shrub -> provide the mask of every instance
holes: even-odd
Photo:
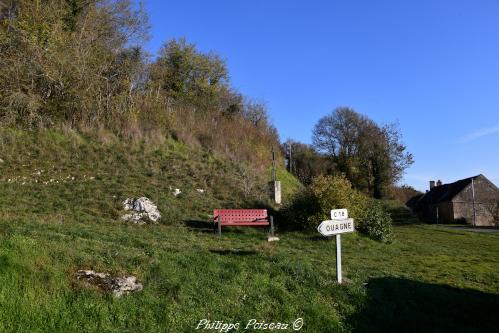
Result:
[[[362,220],[357,223],[357,229],[371,238],[378,241],[385,242],[391,242],[393,234],[392,231],[392,221],[391,217],[389,213],[385,211],[381,204],[373,200],[371,200],[370,204],[367,211],[366,217]]]
[[[330,209],[347,208],[349,212],[349,216],[355,219],[356,229],[360,232],[365,234],[371,238],[379,241],[390,242],[392,235],[392,223],[390,215],[386,212],[380,204],[354,189],[349,181],[342,175],[338,176],[321,176],[314,178],[310,186],[297,194],[290,205],[282,209],[282,214],[281,219],[287,222],[286,228],[313,230],[324,220],[330,219]]]
[[[305,188],[296,193],[288,204],[279,210],[276,220],[280,228],[283,229],[304,230],[311,229],[311,224],[308,223],[308,218],[317,212],[320,208],[317,201],[313,196],[310,188]]]
[[[330,213],[331,209],[347,208],[349,212],[349,216],[358,221],[365,219],[367,212],[369,202],[368,198],[353,188],[350,182],[346,179],[344,175],[338,176],[321,176],[314,178],[310,187],[310,191],[312,195],[312,201],[315,201],[316,212],[308,218],[308,225],[315,227],[322,221],[331,218]]]

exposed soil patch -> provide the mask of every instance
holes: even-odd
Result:
[[[143,285],[137,281],[136,276],[125,276],[121,277],[113,276],[107,273],[102,273],[96,272],[92,270],[80,270],[75,273],[75,278],[80,281],[83,281],[89,284],[97,287],[102,290],[106,292],[112,292],[116,297],[120,297],[129,293],[139,291],[143,289]]]

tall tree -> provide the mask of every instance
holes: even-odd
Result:
[[[406,147],[401,141],[401,135],[399,130],[395,125],[391,124],[381,127],[373,121],[349,108],[340,107],[318,121],[314,129],[313,136],[313,145],[320,152],[328,155],[338,171],[342,172],[357,188],[378,198],[387,196],[389,186],[400,179],[405,169],[413,163],[412,154],[406,152]]]
[[[17,0],[13,18],[2,23],[4,28],[0,30],[0,118],[6,122],[20,123],[26,126],[45,126],[62,120],[73,124],[100,121],[116,120],[111,114],[115,112],[122,114],[128,112],[132,104],[122,104],[123,96],[129,96],[129,85],[123,84],[117,85],[117,79],[122,69],[117,66],[124,51],[147,35],[147,19],[142,8],[129,0],[49,0],[41,1]],[[127,87],[117,91],[116,86]]]
[[[160,51],[159,56],[151,68],[151,77],[154,83],[170,97],[180,102],[204,109],[217,108],[218,97],[223,93],[227,93],[229,80],[228,71],[225,62],[217,55],[213,53],[205,54],[198,52],[194,44],[188,43],[184,38],[177,40],[171,40],[164,45]]]
[[[291,140],[287,140],[283,145],[283,149],[285,153],[288,169],[288,171],[295,175],[304,185],[309,185],[315,177],[329,174],[333,172],[333,165],[327,157],[319,153],[310,145]]]

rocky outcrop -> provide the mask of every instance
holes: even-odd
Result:
[[[102,273],[96,272],[92,270],[80,270],[75,273],[76,280],[84,281],[89,284],[93,285],[104,291],[111,291],[116,297],[120,297],[129,293],[139,291],[143,289],[143,285],[137,281],[136,276],[128,276],[120,277],[112,276],[107,273]]]
[[[156,205],[149,199],[145,197],[138,198],[130,198],[126,199],[123,203],[123,209],[126,211],[132,211],[132,212],[124,215],[120,218],[124,221],[139,224],[144,224],[150,222],[157,223],[161,217],[161,215]]]

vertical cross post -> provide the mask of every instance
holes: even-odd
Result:
[[[221,220],[221,216],[218,216],[218,235],[221,236],[221,224],[222,224]]]

